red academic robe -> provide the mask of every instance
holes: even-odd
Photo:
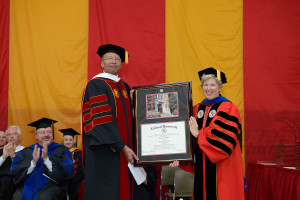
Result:
[[[84,178],[84,173],[82,163],[82,151],[76,148],[72,148],[70,149],[69,149],[72,154],[74,169],[72,179],[71,177],[69,181],[68,190],[69,200],[77,200],[79,199],[79,195],[78,195],[82,182]]]
[[[123,199],[125,200],[132,199],[132,178],[128,170],[127,161],[122,150],[125,145],[132,147],[130,143],[132,135],[131,108],[129,96],[130,92],[130,87],[124,82],[120,80],[118,82],[102,78],[93,78],[87,85],[83,97],[82,110],[83,154],[84,152],[83,160],[85,168],[85,181],[84,190],[85,200],[96,199]]]
[[[193,114],[197,121],[199,128],[199,135],[196,140],[195,151],[195,165],[181,166],[182,169],[189,171],[195,174],[194,181],[194,200],[244,200],[244,189],[243,168],[241,150],[239,142],[239,138],[241,137],[241,121],[239,112],[235,105],[225,98],[220,96],[213,100],[203,102],[194,106],[193,110]]]

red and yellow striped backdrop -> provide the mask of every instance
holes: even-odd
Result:
[[[100,60],[96,53],[98,45],[109,43],[117,44],[126,48],[130,56],[128,65],[123,64],[120,76],[132,86],[185,81],[192,81],[194,105],[204,98],[201,90],[197,72],[204,68],[213,66],[225,72],[229,81],[220,92],[238,106],[243,118],[246,160],[272,160],[273,144],[283,142],[291,143],[300,138],[299,127],[300,120],[299,69],[300,58],[299,19],[299,0],[279,0],[275,2],[268,0],[232,0],[228,1],[210,0],[151,0],[133,0],[129,1],[115,0],[63,0],[0,0],[0,39],[1,43],[0,48],[0,129],[4,129],[11,124],[20,125],[22,132],[22,145],[27,146],[35,142],[34,132],[27,124],[42,117],[47,117],[60,121],[55,124],[56,134],[55,141],[60,142],[61,136],[58,129],[71,127],[80,132],[80,106],[83,89],[88,80],[100,71]]]

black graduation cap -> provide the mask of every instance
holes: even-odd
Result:
[[[106,45],[99,46],[97,53],[101,58],[102,58],[105,53],[109,53],[109,52],[118,54],[120,57],[122,62],[128,63],[128,57],[129,57],[128,53],[124,48],[111,44],[104,44]]]
[[[45,128],[52,127],[54,131],[54,123],[58,122],[57,121],[52,119],[46,118],[42,118],[29,124],[27,125],[30,126],[35,127],[36,129],[36,130],[40,128]],[[54,135],[53,133],[53,137],[54,139]]]
[[[73,136],[74,139],[76,135],[80,135],[80,133],[79,133],[72,128],[68,128],[66,129],[60,129],[59,131],[63,133],[64,136],[67,135]],[[76,138],[75,145],[77,148],[77,140]]]
[[[218,70],[211,67],[209,68],[207,68],[198,72],[198,74],[201,81],[201,77],[205,74],[205,75],[212,74],[216,76],[218,80],[220,80],[222,83],[223,84],[227,83],[227,79],[226,78],[225,73],[222,72]]]
[[[27,125],[30,126],[35,127],[37,129],[41,128],[45,128],[52,127],[54,123],[58,122],[52,119],[46,118],[42,118],[29,124]]]
[[[79,133],[72,128],[68,128],[66,129],[60,129],[59,131],[63,133],[64,137],[66,135],[70,135],[74,137],[74,136],[79,135],[81,134]]]

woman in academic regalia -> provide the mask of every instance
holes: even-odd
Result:
[[[220,90],[227,81],[225,73],[213,68],[207,68],[198,72],[201,83],[202,90],[206,98],[200,103],[196,104],[193,108],[193,115],[189,120],[190,131],[195,141],[195,165],[182,165],[179,167],[194,174],[194,191],[193,200],[244,200],[244,186],[243,167],[241,149],[241,143],[242,131],[240,114],[235,104],[226,98],[220,95]],[[169,165],[172,167],[179,165],[179,161],[175,161]]]
[[[71,128],[67,128],[69,129],[60,129],[59,131],[63,133],[63,137],[62,144],[68,148],[72,154],[73,160],[74,170],[73,175],[69,182],[68,191],[69,200],[78,200],[78,193],[80,189],[82,181],[84,178],[84,174],[82,162],[82,151],[78,149],[77,149],[75,141],[75,136],[80,134],[73,129]]]

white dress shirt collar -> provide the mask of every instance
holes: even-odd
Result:
[[[16,147],[15,152],[22,151],[20,150],[24,149],[24,146],[21,146],[20,144]]]
[[[97,74],[97,75],[93,77],[93,79],[96,78],[104,78],[112,80],[117,82],[120,81],[121,77],[120,79],[118,76],[111,74],[103,72],[99,74]]]

